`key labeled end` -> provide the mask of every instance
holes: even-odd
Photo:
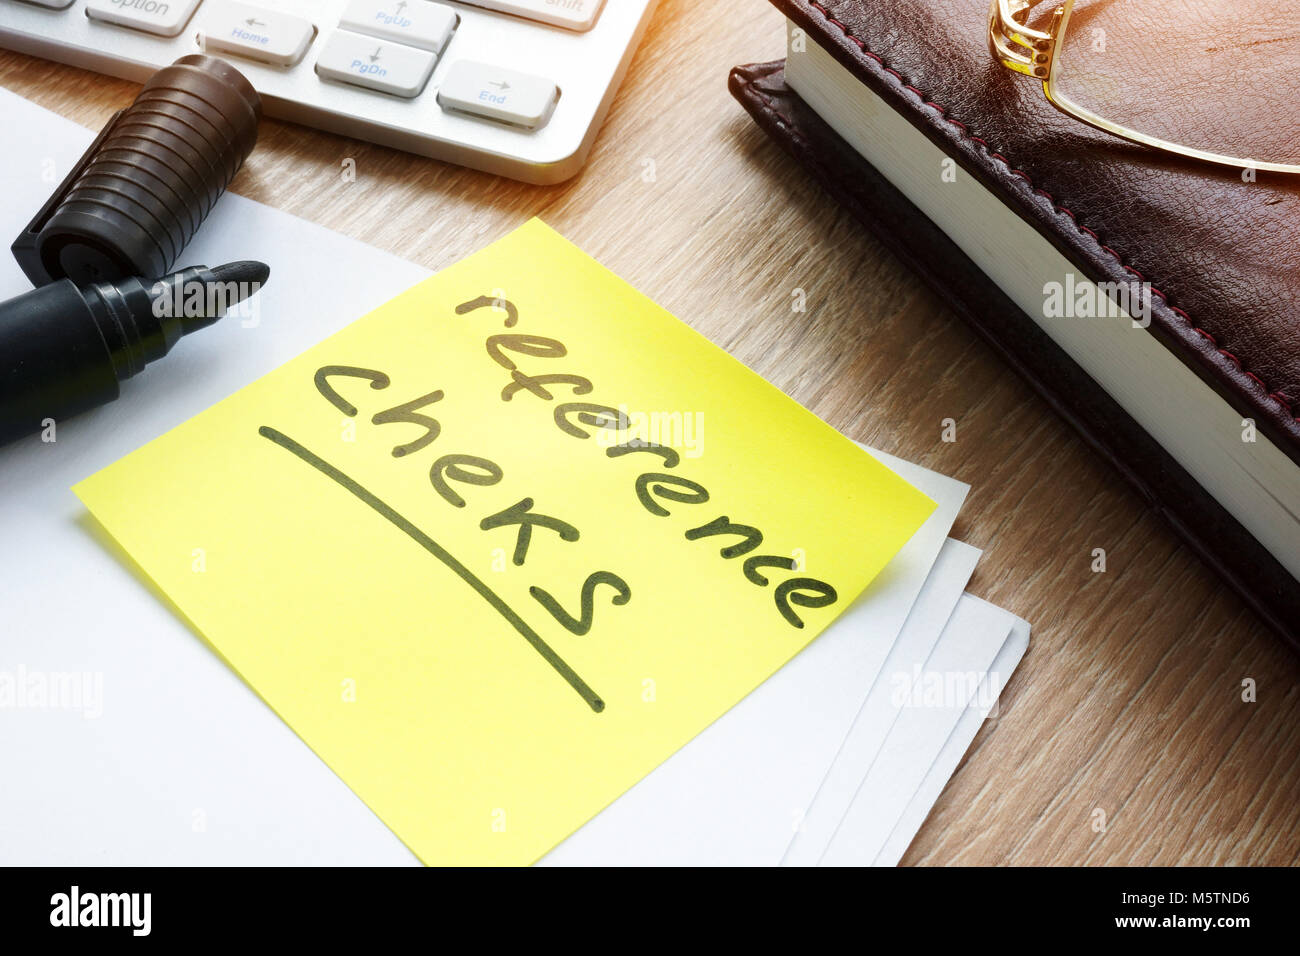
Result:
[[[457,61],[450,67],[438,93],[438,104],[445,110],[471,114],[530,129],[541,128],[549,119],[560,95],[556,84],[545,78],[472,61]]]

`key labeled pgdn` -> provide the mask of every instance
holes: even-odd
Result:
[[[316,63],[316,71],[322,78],[361,86],[392,95],[411,99],[423,91],[432,73],[437,57],[430,52],[342,30],[335,30],[324,46]]]

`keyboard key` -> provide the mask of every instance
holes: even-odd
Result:
[[[543,78],[471,61],[456,61],[443,79],[437,101],[443,109],[465,112],[533,129],[543,126],[551,115],[559,94],[556,84]]]
[[[595,23],[604,0],[464,0],[468,4],[578,31],[588,31]]]
[[[358,85],[393,95],[411,98],[423,91],[433,70],[437,58],[434,54],[397,43],[387,42],[340,29],[333,32],[319,55],[315,71],[322,77]]]
[[[173,37],[181,34],[201,0],[87,0],[86,13],[90,18],[127,27],[165,37]]]
[[[302,59],[315,36],[315,27],[307,20],[239,2],[214,2],[210,0],[204,10],[202,45],[206,52],[233,54],[282,66],[293,66]]]
[[[458,17],[453,8],[428,0],[353,0],[346,8],[339,25],[348,30],[402,43],[440,54],[456,27]]]
[[[63,9],[70,5],[75,0],[27,0],[25,1],[36,5],[53,9]]]

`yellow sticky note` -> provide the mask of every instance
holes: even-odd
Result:
[[[529,863],[537,859],[702,730],[798,652],[859,594],[928,516],[934,504],[840,435],[539,222],[534,220],[486,249],[429,279],[275,371],[75,487],[90,511],[229,663],[427,864]]]

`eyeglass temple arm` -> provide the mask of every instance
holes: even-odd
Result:
[[[1020,21],[1039,0],[992,0],[989,16],[988,43],[991,55],[1006,68],[1042,80],[1048,77],[1058,28],[1064,13],[1064,5],[1056,7],[1048,32],[1029,27]]]

